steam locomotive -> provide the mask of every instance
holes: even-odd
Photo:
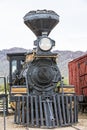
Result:
[[[74,94],[68,95],[63,92],[64,85],[63,85],[62,81],[62,77],[59,69],[56,62],[57,57],[57,53],[53,53],[52,50],[53,46],[55,46],[55,41],[53,40],[49,37],[48,36],[52,29],[58,24],[59,20],[59,15],[57,15],[54,11],[48,10],[38,10],[36,11],[31,11],[24,16],[24,22],[33,32],[36,36],[37,38],[34,42],[35,47],[31,52],[27,53],[26,52],[22,53],[11,53],[7,54],[7,57],[9,61],[9,70],[10,68],[9,75],[10,95],[10,99],[11,105],[15,110],[15,123],[20,124],[26,124],[33,127],[33,126],[40,127],[44,126],[48,128],[52,128],[54,127],[70,125],[74,123],[78,122],[78,105],[77,96]],[[55,88],[56,88],[59,83],[59,88],[63,90],[60,92],[55,92]]]

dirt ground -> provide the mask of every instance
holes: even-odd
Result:
[[[3,115],[0,115],[0,130],[50,130],[48,129],[33,128],[29,128],[25,127],[15,124],[14,123],[14,115],[10,114],[12,115],[10,115],[6,117],[5,116],[6,122],[6,127],[4,127],[4,120]],[[50,129],[53,130],[87,130],[87,113],[84,114],[80,113],[79,114],[79,118],[78,123],[74,125],[69,127],[58,128]]]

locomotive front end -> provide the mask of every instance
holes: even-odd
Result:
[[[33,42],[35,47],[32,52],[26,54],[26,58],[24,53],[23,55],[22,53],[23,57],[20,54],[19,59],[17,59],[18,66],[19,65],[20,65],[18,69],[19,71],[14,74],[16,79],[11,81],[15,81],[12,83],[16,83],[15,87],[14,87],[18,93],[17,88],[24,88],[23,91],[26,87],[27,93],[20,95],[16,95],[14,99],[16,104],[15,111],[15,123],[29,126],[30,127],[41,127],[50,128],[66,126],[71,125],[74,123],[78,122],[78,114],[77,107],[78,103],[77,100],[77,96],[72,94],[73,95],[68,95],[63,92],[64,83],[61,80],[61,74],[58,67],[56,62],[57,54],[52,52],[52,49],[55,45],[55,41],[49,37],[48,36],[53,28],[58,24],[59,20],[59,15],[57,15],[54,11],[48,10],[38,10],[36,11],[31,11],[24,16],[24,22],[33,32],[36,36],[37,39]],[[57,83],[59,85],[60,83],[59,87],[63,90],[60,92],[55,92],[55,88],[57,87]],[[25,58],[25,62],[24,63],[21,70],[21,58],[23,58]],[[10,56],[11,62],[14,57],[12,59],[12,55]],[[18,54],[15,57],[18,58]],[[9,64],[12,65],[12,63]],[[10,74],[12,77],[11,73]]]
[[[46,93],[48,94],[53,93],[54,89],[59,81],[61,80],[61,76],[60,72],[56,63],[57,54],[56,53],[52,53],[51,51],[53,47],[54,45],[55,47],[55,41],[48,37],[48,36],[52,29],[56,26],[59,21],[59,16],[53,11],[42,10],[38,10],[36,11],[32,11],[28,13],[24,16],[24,22],[33,32],[36,36],[37,38],[34,42],[34,46],[35,44],[36,48],[34,48],[34,58],[33,60],[29,65],[27,73],[28,83],[29,88],[28,89],[32,91],[32,93],[38,94],[42,94]]]

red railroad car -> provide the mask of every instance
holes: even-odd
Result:
[[[85,55],[80,57],[73,60],[74,61],[69,62],[68,66],[69,70],[69,82],[70,84],[75,86],[75,91],[77,95],[83,95],[87,97],[87,54]]]

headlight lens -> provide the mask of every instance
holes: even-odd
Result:
[[[42,38],[39,42],[39,46],[41,50],[47,51],[51,49],[52,47],[52,43],[50,39],[45,37],[46,38]]]

